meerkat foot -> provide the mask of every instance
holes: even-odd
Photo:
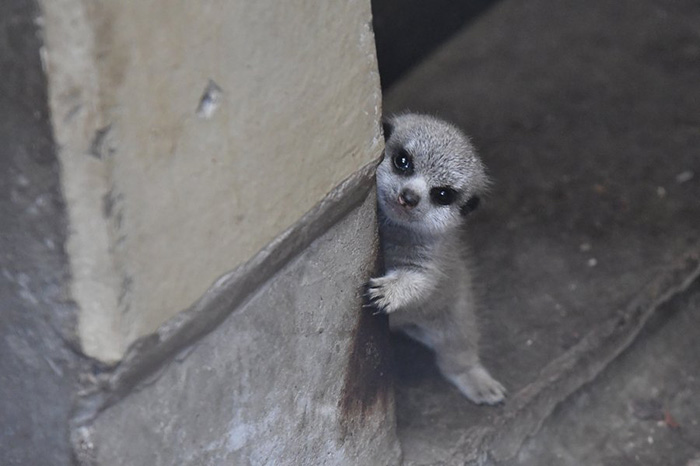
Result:
[[[506,390],[503,385],[493,378],[483,366],[479,365],[457,374],[444,374],[468,399],[477,404],[483,404],[494,405],[504,401],[506,394]]]

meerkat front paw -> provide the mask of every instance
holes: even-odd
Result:
[[[367,284],[366,289],[366,297],[369,305],[377,308],[378,311],[388,313],[396,311],[399,307],[397,297],[398,277],[396,273],[390,273],[383,276],[370,279]]]
[[[483,366],[479,365],[458,374],[450,374],[446,376],[465,396],[475,403],[493,405],[503,402],[506,395],[506,390],[503,385],[493,378]]]

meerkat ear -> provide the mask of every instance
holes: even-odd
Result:
[[[460,207],[460,213],[464,216],[466,216],[473,211],[478,207],[480,203],[480,198],[475,195],[468,199],[466,203]]]
[[[394,127],[392,122],[386,118],[383,117],[381,121],[382,123],[382,127],[385,141],[389,139],[393,131]]]

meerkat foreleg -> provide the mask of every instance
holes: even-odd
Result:
[[[434,290],[436,283],[435,274],[423,269],[413,268],[402,268],[389,271],[386,275],[370,279],[367,288],[367,297],[370,304],[376,306],[380,311],[391,313],[408,306],[417,304]]]

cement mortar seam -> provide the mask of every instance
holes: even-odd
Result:
[[[93,378],[81,392],[72,421],[72,429],[79,429],[90,423],[101,411],[118,402],[141,385],[153,382],[168,362],[182,354],[181,358],[187,358],[187,349],[215,329],[231,314],[241,307],[281,269],[292,261],[315,240],[321,236],[364,202],[374,187],[374,174],[377,160],[366,165],[349,177],[328,194],[313,208],[248,261],[220,278],[189,308],[164,323],[155,333],[139,338],[128,348],[122,361],[112,369],[104,372]]]
[[[644,287],[634,299],[626,306],[625,310],[610,318],[586,335],[578,344],[543,368],[535,381],[522,389],[509,402],[514,408],[507,410],[489,430],[478,432],[478,440],[461,439],[461,444],[454,449],[451,458],[445,458],[449,462],[459,461],[471,465],[489,465],[513,459],[526,439],[536,434],[546,420],[556,408],[585,385],[591,382],[634,342],[649,320],[665,303],[686,292],[696,283],[700,282],[700,246],[696,246]],[[493,445],[504,445],[499,448]],[[519,429],[518,422],[522,423]]]

